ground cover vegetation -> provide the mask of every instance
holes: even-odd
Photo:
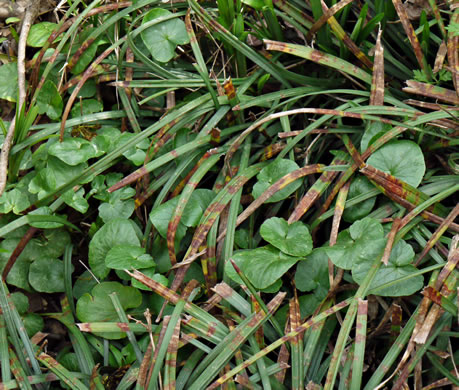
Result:
[[[0,159],[0,337],[1,389],[130,389],[318,389],[435,388],[459,385],[457,340],[458,334],[458,174],[459,10],[455,1],[314,0],[122,1],[25,1],[1,2],[0,96],[2,153]]]

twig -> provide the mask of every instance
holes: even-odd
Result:
[[[40,6],[40,1],[29,0],[22,25],[18,47],[17,70],[18,68],[18,89],[19,89],[17,105],[17,113],[20,113],[22,108],[25,103],[26,99],[25,60],[26,44],[29,31]],[[16,118],[13,118],[11,122],[1,150],[0,161],[0,197],[5,190],[7,179],[9,154],[14,135]]]

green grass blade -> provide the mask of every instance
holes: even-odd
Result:
[[[168,325],[162,342],[159,348],[156,359],[151,376],[149,385],[149,389],[153,389],[157,388],[158,379],[161,367],[162,367],[167,350],[169,344],[173,335],[175,327],[180,320],[180,317],[183,311],[186,304],[186,300],[180,299],[177,303],[171,316]]]
[[[364,359],[365,355],[365,346],[366,342],[368,305],[368,301],[358,299],[358,307],[356,323],[356,333],[354,353],[354,359],[352,369],[352,377],[350,389],[354,390],[360,390],[362,381]]]
[[[119,318],[121,323],[128,323],[129,321],[125,312],[118,297],[116,291],[109,295],[114,307]],[[143,355],[137,343],[134,333],[130,330],[126,330],[126,334],[134,350],[136,356],[139,363],[143,361]]]
[[[79,390],[88,390],[88,388],[77,378],[69,371],[65,367],[58,363],[55,359],[43,352],[36,358],[43,364],[61,380],[68,386],[72,389]]]

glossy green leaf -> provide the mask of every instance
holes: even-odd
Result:
[[[150,268],[142,269],[142,273],[151,279],[167,287],[169,286],[169,281],[164,275],[157,273],[155,273],[156,269],[156,267],[152,267]],[[137,279],[131,278],[131,282],[132,286],[138,289],[147,291],[151,291],[151,289],[140,282]]]
[[[62,198],[66,204],[83,214],[84,213],[88,210],[89,206],[88,202],[84,196],[85,191],[84,188],[80,188],[80,189],[76,191],[76,192],[72,189],[68,191],[62,195]]]
[[[90,294],[87,293],[77,300],[76,310],[78,319],[82,322],[99,322],[112,321],[119,322],[119,318],[109,295],[114,292],[116,292],[124,310],[131,308],[135,308],[141,304],[142,298],[141,293],[135,288],[123,285],[117,282],[102,282],[94,287]],[[125,332],[111,332],[109,333],[101,333],[100,336],[110,339],[119,339],[125,337]]]
[[[61,116],[63,109],[63,101],[61,96],[55,84],[51,80],[47,80],[43,85],[38,94],[36,102],[38,109],[39,114],[46,114],[49,118],[53,120],[57,120]]]
[[[100,204],[98,208],[99,212],[99,215],[104,222],[104,223],[108,223],[110,220],[118,218],[124,218],[126,219],[130,217],[134,211],[135,207],[135,202],[131,199],[124,201],[117,199],[112,202]]]
[[[55,23],[48,22],[44,22],[36,23],[31,26],[29,33],[27,37],[27,45],[33,47],[39,48],[44,46],[52,33],[54,32],[58,25]]]
[[[22,289],[26,291],[32,291],[28,280],[28,276],[29,272],[30,262],[22,258],[18,258],[8,274],[6,281],[10,285],[15,286]],[[9,257],[0,256],[0,272],[3,272],[4,267],[7,263]]]
[[[27,312],[29,307],[29,300],[26,295],[19,291],[16,292],[12,293],[11,293],[10,297],[14,304],[19,314],[23,314]]]
[[[174,18],[154,25],[141,32],[142,39],[145,45],[149,50],[154,59],[161,62],[167,62],[173,58],[175,54],[175,50],[176,46],[188,43],[189,39],[184,22],[178,18]],[[146,13],[141,24],[144,24],[155,19],[170,15],[172,13],[164,9],[156,8]]]
[[[258,197],[274,183],[284,176],[293,171],[299,169],[299,167],[294,161],[285,159],[280,159],[273,162],[261,170],[257,177],[258,182],[254,185],[252,193],[255,199]],[[285,199],[298,189],[302,185],[302,180],[297,180],[276,193],[264,203],[273,203]]]
[[[62,261],[55,258],[41,257],[33,262],[30,266],[29,273],[29,283],[36,291],[50,293],[61,292],[65,292],[64,281],[64,265]]]
[[[84,162],[97,155],[97,151],[92,143],[82,138],[66,138],[61,142],[57,142],[51,145],[49,149],[48,153],[58,158],[65,163],[72,166],[75,166]]]
[[[10,213],[12,210],[14,214],[18,214],[29,207],[30,205],[29,199],[27,195],[17,189],[13,189],[10,191],[4,192],[0,198],[0,213],[5,214]]]
[[[378,221],[368,217],[361,220],[354,222],[349,229],[342,231],[338,236],[337,243],[332,247],[325,248],[327,254],[335,265],[344,269],[351,269],[357,260],[368,261],[373,261],[376,256],[379,255],[384,248],[385,243],[383,227]]]
[[[242,0],[242,4],[243,3],[259,11],[266,5],[264,0]]]
[[[29,313],[25,315],[22,318],[27,335],[30,337],[34,336],[37,333],[43,331],[44,327],[44,321],[42,317],[38,314],[34,313]]]
[[[379,268],[370,286],[369,293],[377,295],[394,297],[399,296],[408,296],[423,288],[424,284],[424,280],[423,275],[409,276],[419,271],[411,263],[415,254],[413,248],[405,240],[400,240],[393,247],[387,266],[383,265]],[[357,284],[363,281],[371,266],[371,261],[365,261],[358,259],[352,270],[352,275]],[[382,289],[378,288],[384,284],[392,282],[403,277],[409,277],[409,278]]]
[[[105,261],[106,266],[109,268],[121,270],[135,268],[133,269],[149,268],[155,265],[153,259],[150,255],[145,253],[145,248],[138,246],[124,244],[115,246],[109,250],[106,256]]]
[[[260,228],[260,233],[264,240],[285,253],[292,256],[306,256],[312,251],[312,238],[306,225],[300,221],[295,222],[289,225],[285,219],[276,217],[272,217],[263,223]]]
[[[39,170],[35,177],[29,182],[28,189],[32,194],[37,194],[39,199],[44,197],[51,192],[52,192],[60,185],[69,181],[73,178],[78,175],[86,168],[87,164],[83,163],[73,166],[65,163],[56,157],[50,156],[48,159],[46,168]]]
[[[420,184],[425,173],[426,168],[423,154],[421,149],[415,142],[407,140],[397,140],[389,142],[373,153],[367,161],[368,164],[373,166],[402,180],[414,187],[416,187]]]
[[[88,115],[99,112],[103,112],[103,103],[95,99],[83,99],[83,100],[76,102],[73,107],[70,113],[70,118],[76,118],[81,116]]]
[[[186,231],[186,227],[196,227],[204,211],[216,195],[213,191],[206,189],[196,189],[192,194],[183,212],[177,231],[176,237],[183,237]],[[166,202],[154,209],[150,214],[150,219],[151,221],[162,237],[167,238],[167,231],[169,222],[171,219],[179,201],[178,197]]]
[[[93,237],[89,245],[89,264],[93,273],[99,278],[103,278],[107,276],[110,269],[105,264],[105,259],[108,252],[115,246],[123,244],[138,246],[140,246],[140,242],[133,225],[132,221],[124,219],[113,219],[99,229]]]
[[[376,197],[374,197],[359,203],[358,205],[345,208],[343,215],[343,219],[347,222],[351,223],[356,221],[365,217],[370,213],[374,206],[376,201]],[[375,188],[367,178],[360,175],[355,177],[352,181],[349,189],[348,198],[349,199],[353,198],[366,193],[370,191]]]
[[[146,150],[150,147],[150,143],[148,139],[144,139],[133,147],[124,152],[123,155],[125,157],[137,166],[144,164],[146,155]],[[124,144],[136,136],[132,133],[124,133],[119,137],[118,137],[115,145],[118,147]]]
[[[307,292],[312,291],[319,301],[326,297],[329,288],[328,265],[328,255],[324,247],[315,249],[303,260],[302,260],[297,264],[295,276],[295,285],[297,289],[303,292]]]
[[[290,256],[269,245],[270,246],[261,247],[251,250],[245,250],[235,253],[232,258],[235,263],[240,267],[242,271],[257,289],[264,289],[270,286],[280,279],[300,258]],[[225,274],[238,283],[243,284],[233,267],[230,261],[225,264]]]
[[[0,99],[4,99],[11,102],[16,102],[17,98],[18,88],[17,63],[11,62],[0,66]]]
[[[391,125],[385,123],[373,121],[369,121],[367,125],[364,133],[360,142],[360,149],[362,153],[377,139],[381,136],[388,132],[392,127]]]
[[[98,283],[95,277],[87,270],[77,277],[74,283],[73,288],[73,294],[75,299],[79,299],[82,295],[86,293],[90,293],[93,287]]]

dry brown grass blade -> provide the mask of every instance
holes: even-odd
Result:
[[[442,41],[438,49],[435,60],[434,64],[433,73],[437,73],[438,72],[442,69],[447,52],[447,44],[443,41]]]
[[[177,354],[179,347],[179,343],[180,329],[181,321],[179,320],[176,324],[174,328],[172,336],[167,348],[167,355],[169,358],[165,360],[165,368],[169,370],[165,372],[169,374],[165,379],[167,382],[165,386],[164,385],[164,390],[175,390],[176,386],[176,375],[175,375],[177,368]]]
[[[435,99],[441,100],[454,105],[459,105],[459,98],[455,91],[425,83],[418,82],[413,80],[406,80],[407,87],[402,88],[403,91],[408,93],[417,94]]]
[[[290,353],[286,345],[287,344],[283,344],[280,349],[279,352],[277,359],[277,363],[280,365],[285,365],[285,368],[281,370],[277,373],[275,375],[276,379],[281,383],[284,383],[285,377],[287,372],[288,364],[287,364],[290,358]],[[287,334],[290,330],[290,320],[291,319],[287,318],[284,329]]]
[[[332,15],[326,20],[337,37],[360,62],[369,69],[373,69],[373,64],[371,60],[367,56],[351,39],[347,33],[346,33],[333,15]],[[329,10],[325,2],[321,0],[321,3],[323,11],[326,12]]]
[[[448,256],[448,260],[444,267],[440,273],[435,284],[435,289],[439,290],[447,278],[450,274],[456,267],[459,262],[459,235],[455,235],[452,240]]]
[[[332,246],[336,244],[341,220],[345,207],[346,200],[348,195],[350,185],[350,181],[347,181],[346,183],[339,191],[337,199],[332,223],[332,229],[331,229],[329,245]],[[334,272],[334,265],[332,261],[328,258],[328,268],[330,288],[330,292],[334,292],[337,287],[341,281],[344,274],[344,269],[339,269],[335,279]]]
[[[371,88],[370,101],[370,105],[374,105],[381,106],[384,104],[384,50],[381,44],[381,34],[383,30],[379,29],[376,42],[375,51],[372,82]]]
[[[133,77],[134,71],[132,66],[127,66],[125,72],[125,81],[129,82],[133,80]],[[135,58],[132,50],[129,46],[126,51],[126,63],[130,63],[130,64],[134,63]],[[121,120],[121,131],[123,132],[128,130],[128,118],[124,116]],[[130,102],[132,95],[132,88],[130,87],[126,87],[125,90],[127,96]],[[118,74],[118,68],[117,70],[117,76]]]
[[[396,234],[398,231],[401,223],[401,219],[399,218],[395,218],[392,225],[390,232],[389,232],[387,241],[381,261],[383,264],[387,266],[389,261],[390,254],[393,246]]]
[[[148,376],[147,376],[151,361],[153,349],[153,344],[150,342],[144,355],[144,358],[140,366],[138,375],[137,384],[143,388],[145,388],[147,381]]]
[[[393,3],[401,22],[408,38],[414,51],[415,55],[420,67],[424,72],[427,76],[429,73],[426,64],[427,64],[420,44],[414,29],[410,21],[407,13],[405,8],[400,0],[392,0]]]
[[[339,191],[337,200],[335,208],[330,237],[330,246],[336,244],[338,233],[342,215],[344,211],[345,205],[346,200],[348,195],[350,184],[349,180]]]
[[[450,69],[452,76],[454,86],[456,90],[457,95],[459,95],[459,53],[458,49],[459,45],[459,36],[454,33],[454,31],[450,31],[448,34],[447,51],[448,61]],[[456,8],[451,18],[451,25],[455,24],[459,24],[459,8]]]
[[[324,11],[324,12],[320,18],[314,24],[310,29],[307,34],[306,37],[307,42],[311,42],[312,39],[316,32],[326,23],[328,19],[334,15],[340,10],[353,1],[354,0],[342,0],[334,5],[330,8]]]

